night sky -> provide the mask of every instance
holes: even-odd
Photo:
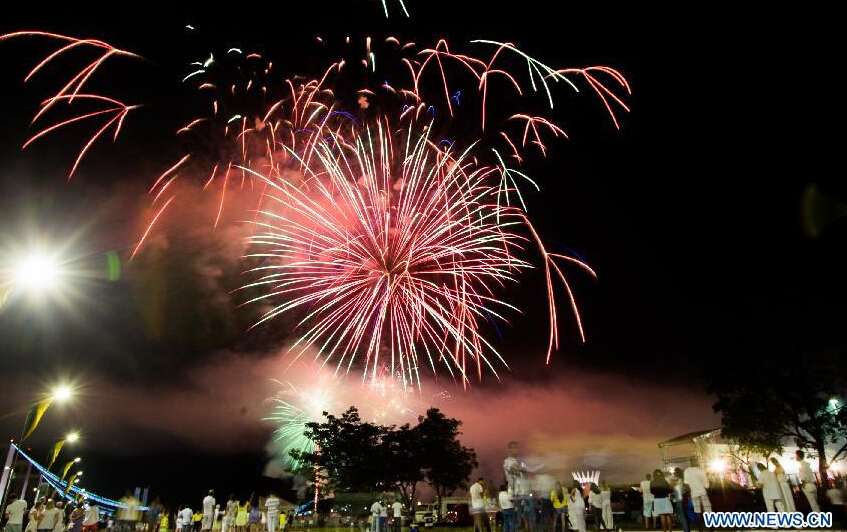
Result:
[[[32,115],[53,80],[49,74],[23,85],[24,74],[50,47],[43,41],[0,42],[0,117],[0,254],[38,237],[68,244],[66,253],[89,273],[75,285],[76,296],[36,308],[19,302],[0,309],[0,437],[18,437],[26,408],[53,381],[70,378],[82,388],[75,404],[50,410],[33,444],[37,456],[69,426],[82,428],[87,488],[113,497],[129,486],[148,485],[175,504],[214,485],[220,492],[262,490],[278,481],[264,477],[271,426],[258,420],[268,414],[274,379],[288,378],[281,356],[292,337],[285,321],[247,332],[256,310],[238,307],[231,290],[242,283],[237,209],[225,213],[223,228],[213,232],[205,217],[215,197],[181,209],[131,264],[127,259],[149,215],[145,190],[180,152],[172,132],[192,118],[192,91],[180,83],[189,62],[230,45],[258,51],[280,62],[285,72],[315,72],[334,56],[315,45],[316,34],[340,49],[345,36],[358,43],[367,35],[430,43],[445,35],[455,47],[475,37],[509,41],[554,67],[606,64],[624,72],[632,87],[631,110],[615,131],[599,101],[586,96],[562,98],[554,116],[565,124],[571,139],[554,143],[547,158],[527,165],[544,190],[529,199],[530,213],[548,242],[584,257],[599,274],[599,282],[571,272],[588,340],[579,345],[572,321],[564,314],[564,346],[545,366],[546,312],[541,276],[531,273],[504,295],[526,313],[512,316],[497,342],[512,368],[463,391],[448,379],[427,380],[426,390],[448,390],[451,398],[436,405],[464,421],[464,440],[478,450],[483,474],[496,474],[507,440],[521,440],[528,454],[554,471],[600,468],[616,481],[632,481],[657,464],[659,440],[718,425],[705,389],[710,368],[731,366],[748,373],[765,364],[796,364],[805,349],[838,349],[844,345],[847,187],[837,164],[844,115],[838,83],[834,17],[819,14],[814,24],[793,12],[789,22],[779,13],[676,11],[637,12],[604,4],[591,9],[565,3],[557,13],[548,2],[449,4],[408,0],[409,20],[389,1],[392,16],[386,21],[379,1],[357,1],[280,8],[242,4],[194,9],[153,6],[39,10],[2,17],[0,33],[31,28],[99,38],[145,57],[148,62],[117,62],[93,84],[146,106],[130,117],[115,145],[96,144],[70,183],[65,180],[80,139],[63,132],[21,152]],[[104,255],[113,250],[123,259],[120,280],[107,281]]]

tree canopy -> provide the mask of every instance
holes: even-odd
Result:
[[[799,357],[787,366],[766,363],[750,372],[726,371],[714,372],[708,389],[718,397],[713,409],[721,414],[722,436],[747,448],[776,450],[787,441],[792,441],[801,449],[811,450],[819,459],[819,474],[823,483],[828,484],[826,472],[828,465],[844,457],[847,452],[847,410],[844,405],[847,389],[847,380],[841,366],[843,362],[838,356],[816,354]]]
[[[419,483],[425,481],[433,488],[439,500],[457,489],[467,487],[467,481],[477,463],[473,449],[463,446],[459,440],[461,421],[446,416],[436,408],[429,409],[424,416],[419,416],[417,425],[386,426],[364,421],[355,407],[351,407],[338,417],[324,412],[325,421],[308,423],[304,435],[315,443],[315,452],[292,451],[291,455],[299,465],[293,471],[310,479],[326,490],[341,492],[367,492],[392,490],[399,493],[407,507],[411,505]]]

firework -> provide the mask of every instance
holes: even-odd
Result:
[[[293,369],[290,364],[287,373],[292,373],[292,380],[276,381],[282,388],[268,402],[274,405],[272,413],[263,419],[276,425],[272,438],[278,445],[279,454],[289,466],[295,466],[291,451],[314,452],[315,445],[305,434],[307,423],[324,421],[324,413],[338,415],[351,406],[356,406],[364,420],[376,423],[391,425],[412,422],[424,413],[425,409],[450,399],[446,392],[420,394],[414,393],[403,386],[401,376],[393,374],[385,365],[380,370],[377,377],[366,384],[337,378],[334,373],[318,369],[302,371],[303,365]],[[422,397],[429,397],[427,402]]]
[[[339,381],[326,375],[317,375],[314,383],[307,383],[307,387],[298,387],[290,381],[275,381],[283,387],[270,401],[275,404],[273,413],[264,420],[274,423],[277,427],[274,431],[273,439],[279,444],[281,455],[291,466],[295,465],[290,451],[314,452],[314,444],[305,434],[306,424],[323,420],[323,412],[337,412],[343,392]]]
[[[500,357],[478,330],[489,315],[497,317],[508,304],[493,297],[491,286],[514,280],[514,275],[527,265],[512,254],[511,249],[520,245],[520,237],[507,231],[522,220],[516,210],[496,203],[497,185],[488,178],[495,170],[489,167],[476,168],[462,155],[455,157],[436,148],[425,133],[415,135],[413,129],[407,129],[405,138],[395,139],[406,148],[396,155],[386,131],[381,126],[373,133],[367,130],[350,145],[338,136],[316,142],[311,163],[303,161],[303,182],[266,180],[270,184],[259,232],[250,239],[258,257],[266,262],[252,270],[261,276],[247,287],[263,286],[265,293],[249,303],[264,299],[281,300],[258,323],[299,308],[308,309],[302,321],[305,330],[293,347],[302,351],[314,347],[327,364],[349,369],[358,354],[365,358],[365,370],[375,380],[385,346],[391,370],[397,369],[405,381],[418,383],[421,358],[432,368],[439,364],[466,381],[469,361],[480,373],[484,364],[495,370],[485,353]]]
[[[176,198],[174,181],[199,176],[205,190],[220,196],[208,221],[216,227],[227,204],[227,191],[235,186],[255,192],[249,273],[255,278],[242,288],[261,292],[246,303],[268,305],[258,324],[268,324],[281,315],[294,315],[299,338],[291,346],[298,354],[312,348],[322,363],[342,374],[360,366],[373,387],[384,367],[405,388],[420,384],[420,371],[444,369],[463,385],[507,364],[486,337],[486,326],[517,310],[501,298],[502,286],[517,281],[525,270],[536,266],[535,251],[545,271],[550,328],[546,360],[559,345],[558,283],[565,294],[582,340],[584,333],[573,291],[563,269],[568,264],[595,274],[581,259],[549,251],[531,223],[524,199],[526,186],[538,190],[539,184],[519,168],[529,154],[547,155],[550,139],[567,138],[566,130],[550,117],[526,111],[537,98],[553,110],[557,91],[580,92],[580,86],[599,100],[617,129],[630,89],[625,77],[610,67],[553,68],[523,52],[512,43],[482,40],[469,43],[482,53],[457,52],[443,39],[426,48],[391,37],[379,43],[368,37],[361,49],[348,41],[341,57],[329,62],[317,77],[282,76],[269,58],[234,47],[193,62],[181,82],[194,86],[208,113],[185,120],[175,131],[192,149],[155,179],[150,189],[153,207],[150,222],[133,251],[134,257]],[[103,107],[48,126],[27,141],[27,145],[78,120],[105,120],[81,150],[71,170],[71,176],[93,143],[112,127],[115,138],[132,106],[104,96],[82,93],[86,81],[109,57],[133,55],[100,41],[78,39],[40,32],[17,32],[0,38],[38,36],[59,39],[64,46],[38,63],[30,76],[77,47],[94,47],[103,54],[46,101],[36,119],[49,108],[86,103]],[[488,104],[491,91],[505,89],[510,96],[494,109]]]

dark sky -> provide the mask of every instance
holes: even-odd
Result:
[[[114,494],[127,485],[147,483],[167,493],[166,475],[201,475],[200,482],[248,490],[263,471],[269,428],[256,422],[267,410],[255,388],[272,392],[261,369],[274,361],[290,334],[283,326],[244,332],[255,317],[250,309],[237,309],[229,291],[242,282],[230,242],[240,236],[237,228],[213,233],[196,220],[205,207],[189,208],[132,264],[125,262],[148,214],[144,190],[180,151],[171,133],[190,119],[193,94],[179,83],[189,61],[237,45],[276,58],[287,72],[314,72],[333,55],[315,53],[314,35],[336,42],[371,35],[426,43],[446,35],[454,46],[479,37],[510,41],[555,67],[603,63],[623,71],[632,86],[631,112],[614,131],[600,104],[589,98],[568,98],[555,115],[565,121],[571,140],[557,143],[547,159],[528,166],[544,190],[530,199],[530,213],[547,240],[585,257],[600,276],[597,282],[573,274],[589,342],[579,346],[571,322],[565,319],[566,344],[550,366],[543,366],[547,327],[539,276],[531,275],[507,296],[527,312],[502,329],[502,349],[513,366],[500,383],[490,378],[465,394],[448,382],[435,385],[453,390],[451,408],[466,417],[465,435],[486,453],[482,464],[494,465],[501,443],[513,438],[486,424],[487,404],[513,393],[516,405],[567,401],[558,432],[533,433],[533,415],[520,430],[541,456],[558,441],[584,464],[597,463],[573,449],[581,445],[607,450],[610,471],[628,450],[642,460],[658,440],[714,422],[704,390],[708,367],[734,365],[743,373],[766,363],[783,364],[805,349],[842,348],[845,292],[845,184],[836,162],[844,114],[836,78],[835,36],[826,13],[743,13],[719,8],[638,12],[605,4],[594,9],[566,5],[557,14],[548,2],[435,4],[408,0],[411,20],[394,11],[386,22],[378,1],[361,1],[254,10],[246,5],[198,9],[146,6],[44,10],[4,17],[0,32],[34,28],[101,39],[144,56],[149,62],[118,65],[97,84],[147,106],[132,117],[114,146],[96,145],[72,181],[64,182],[78,138],[59,135],[21,153],[31,117],[51,80],[49,74],[24,86],[23,75],[47,49],[41,41],[1,43],[0,234],[4,252],[40,234],[63,243],[91,275],[77,284],[77,296],[38,309],[19,302],[0,311],[0,435],[16,436],[25,406],[50,382],[70,376],[85,386],[81,403],[46,421],[41,447],[71,419],[87,431],[84,452],[93,488]],[[104,253],[114,249],[124,261],[121,280],[106,281]],[[670,401],[679,408],[660,415],[658,429],[645,430]],[[596,415],[587,415],[579,397],[597,400]],[[620,428],[609,422],[626,414],[635,426]],[[187,36],[186,23],[199,30]]]

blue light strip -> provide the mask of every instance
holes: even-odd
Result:
[[[12,444],[16,451],[37,469],[41,474],[43,479],[64,498],[68,483],[67,481],[63,481],[53,473],[49,471],[25,453],[17,446],[17,445]],[[127,505],[115,500],[100,496],[96,494],[83,490],[75,485],[71,485],[67,499],[75,499],[79,496],[93,501],[100,505],[115,509],[127,508]],[[150,508],[143,506],[137,506],[138,511],[145,511]]]

